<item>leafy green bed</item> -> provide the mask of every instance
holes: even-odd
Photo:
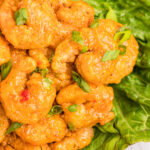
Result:
[[[116,116],[114,120],[107,124],[103,126],[98,125],[94,127],[95,135],[90,145],[81,150],[121,150],[125,149],[129,145],[141,141],[150,141],[150,0],[84,0],[92,5],[95,9],[95,18],[106,18],[109,10],[111,9],[113,13],[113,17],[116,14],[118,22],[119,22],[128,26],[129,27],[139,43],[140,47],[140,53],[135,67],[133,72],[129,75],[123,79],[121,83],[117,85],[112,85],[114,89],[115,96],[114,103],[114,107],[113,112],[114,110]]]

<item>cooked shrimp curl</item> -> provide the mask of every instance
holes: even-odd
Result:
[[[77,84],[73,84],[66,87],[61,90],[56,98],[58,104],[62,105],[64,112],[64,118],[67,123],[71,123],[73,124],[75,128],[91,127],[97,123],[99,123],[102,125],[103,125],[110,121],[114,118],[114,115],[112,111],[111,113],[111,110],[113,106],[113,97],[114,99],[113,89],[110,87],[109,87],[102,85],[97,86],[91,85],[90,84],[91,92],[87,93],[83,91],[80,87],[77,86]],[[76,107],[76,111],[72,112],[68,109],[71,105],[74,105],[77,104]]]
[[[69,8],[67,7],[61,7],[57,12],[57,18],[62,22],[76,26],[77,28],[88,27],[89,27],[92,22],[93,22],[94,18],[94,13],[95,15],[94,8],[85,2],[83,1],[74,1],[76,2],[72,2],[71,6]]]
[[[36,63],[32,58],[28,57],[24,57],[18,64],[13,66],[11,70],[6,79],[2,81],[0,87],[0,91],[1,101],[4,108],[7,116],[13,121],[19,122],[27,124],[31,124],[36,122],[45,116],[49,111],[52,105],[56,95],[56,91],[53,85],[51,85],[51,89],[50,90],[46,89],[43,82],[43,78],[40,74],[36,73],[32,74],[29,78],[29,80],[28,81],[28,76],[36,67]]]
[[[89,144],[90,144],[91,141],[94,135],[94,132],[92,128],[83,128],[75,132],[71,133],[69,134],[71,135],[66,136],[62,141],[58,142],[55,143],[51,145],[52,150],[76,150],[81,149],[85,147]]]
[[[30,125],[24,125],[16,131],[17,135],[19,135],[21,139],[33,145],[40,145],[48,143],[51,143],[55,141],[59,141],[63,139],[67,132],[66,132],[67,130],[66,125],[63,119],[61,119],[61,117],[57,115],[54,116],[45,118],[44,118],[38,122],[34,124]]]

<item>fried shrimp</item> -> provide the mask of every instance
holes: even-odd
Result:
[[[52,8],[45,2],[38,1],[32,0],[23,0],[19,1],[15,0],[9,1],[11,0],[4,0],[0,10],[0,23],[2,32],[5,36],[8,41],[16,48],[25,49],[29,49],[40,48],[45,47],[50,45],[52,41],[54,28],[56,25],[56,18]],[[24,25],[16,25],[16,23],[14,19],[14,14],[16,11],[20,9],[21,8],[26,8],[27,10],[28,16],[28,20],[26,24]]]
[[[50,90],[46,89],[44,85],[43,78],[40,74],[36,73],[30,76],[29,80],[27,82],[27,75],[33,71],[36,67],[36,63],[32,58],[28,57],[24,57],[18,64],[12,67],[12,69],[6,79],[2,81],[0,87],[0,91],[1,101],[7,115],[12,121],[15,121],[27,124],[35,123],[47,114],[52,105],[56,95],[56,91],[52,84]]]
[[[0,103],[0,143],[1,143],[5,136],[4,135],[9,125],[9,123],[4,111]]]
[[[54,116],[45,118],[34,124],[30,125],[24,125],[19,129],[16,131],[17,135],[18,135],[25,141],[34,145],[39,145],[49,143],[56,141],[59,141],[65,136],[66,132],[66,125],[63,119],[61,119],[61,117],[57,115]]]
[[[78,28],[85,27],[89,27],[91,23],[94,19],[94,8],[90,6],[90,5],[83,1],[74,1],[76,2],[72,2],[72,4],[69,8],[67,7],[61,7],[57,12],[57,17],[60,21],[77,27]]]
[[[50,148],[47,144],[38,146],[35,146],[25,142],[19,138],[19,137],[14,134],[10,134],[12,135],[8,135],[5,139],[2,144],[4,146],[0,146],[4,149],[1,150],[40,150],[42,149],[43,150],[51,150]],[[0,147],[0,150],[2,149]]]
[[[81,128],[85,127],[92,126],[97,123],[99,123],[102,125],[108,122],[114,118],[114,114],[111,111],[111,110],[113,106],[113,97],[114,99],[113,89],[110,87],[109,87],[102,85],[97,86],[91,85],[90,84],[91,91],[90,93],[86,93],[75,84],[73,84],[66,87],[61,90],[56,98],[56,99],[58,103],[59,104],[63,106],[64,114],[64,118],[67,123],[71,122],[74,126],[76,128]],[[76,112],[70,112],[68,108],[72,105],[75,105],[73,104],[77,104],[77,108]]]
[[[1,36],[0,37],[0,65],[2,65],[4,63],[8,62],[10,58],[10,49],[8,45],[8,41],[7,43],[4,38]]]
[[[85,147],[89,144],[90,144],[91,141],[94,135],[93,129],[91,128],[83,128],[77,131],[72,133],[66,137],[61,141],[51,145],[52,150],[76,150],[81,149]]]
[[[126,51],[124,55],[119,55],[116,59],[103,62],[102,63],[102,59],[106,51],[109,51],[119,49],[118,41],[114,40],[115,33],[116,33],[118,29],[122,27],[122,25],[111,20],[103,20],[103,19],[99,21],[99,26],[96,28],[90,29],[92,30],[88,32],[89,29],[83,29],[82,31],[83,37],[86,37],[87,45],[88,46],[90,51],[86,53],[79,55],[79,56],[76,61],[76,66],[78,71],[82,76],[85,80],[94,84],[98,84],[102,83],[104,84],[115,83],[119,83],[123,77],[124,77],[130,73],[131,73],[136,62],[136,60],[138,53],[138,44],[132,34],[129,39],[123,43],[123,47],[125,47]]]

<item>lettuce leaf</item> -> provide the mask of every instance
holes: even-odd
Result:
[[[142,72],[143,73],[143,77],[139,74],[137,73],[139,72],[134,72],[132,73],[123,79],[122,80],[120,84],[116,85],[113,86],[125,93],[126,96],[132,100],[134,100],[134,101],[139,103],[142,104],[149,106],[150,106],[150,82],[147,81],[145,76],[145,78],[143,78],[144,76],[144,72]],[[147,78],[149,78],[149,77],[147,74]],[[148,74],[148,72],[145,72],[146,73]]]
[[[129,99],[122,94],[122,92],[117,91],[119,90],[114,89],[115,95],[114,106],[116,115],[116,119],[115,126],[119,131],[119,132],[124,139],[130,144],[133,144],[140,141],[146,141],[144,142],[150,141],[150,108],[144,105],[140,104],[137,103]]]
[[[122,137],[118,134],[116,134],[104,133],[100,132],[98,128],[94,127],[95,133],[95,134],[91,143],[86,147],[81,150],[121,150],[125,149],[128,145],[126,141],[124,140],[126,139],[120,138]]]

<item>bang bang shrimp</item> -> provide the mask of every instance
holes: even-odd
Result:
[[[94,13],[94,8],[85,2],[83,1],[74,1],[76,2],[72,2],[71,6],[69,8],[67,7],[61,7],[57,12],[57,18],[62,22],[73,25],[78,28],[85,27],[89,27],[93,20],[94,20],[94,16],[95,12]]]
[[[21,61],[16,64],[18,65],[14,65],[5,80],[2,81],[0,87],[0,91],[1,101],[7,115],[12,121],[17,122],[28,124],[34,123],[36,122],[46,115],[49,111],[52,105],[56,95],[56,91],[53,85],[50,85],[50,90],[47,86],[46,80],[39,74],[37,73],[32,74],[29,78],[29,80],[28,81],[28,76],[36,67],[36,63],[32,58],[28,57],[24,57]]]
[[[79,55],[79,56],[76,61],[76,66],[78,71],[84,79],[91,83],[95,84],[99,84],[101,83],[105,84],[114,83],[119,83],[123,77],[124,77],[130,73],[131,73],[136,62],[136,59],[138,55],[138,45],[135,39],[132,34],[126,41],[124,41],[121,46],[117,43],[120,43],[114,39],[115,35],[117,32],[122,26],[122,25],[111,20],[106,20],[108,19],[102,20],[99,20],[99,26],[88,31],[88,29],[83,29],[82,33],[87,43],[88,47],[90,51],[86,53]],[[118,53],[119,51],[118,57],[110,59],[111,60],[104,60],[107,56],[106,52],[107,53],[111,53],[111,51]],[[123,47],[121,51],[119,46]],[[88,34],[92,35],[93,38]]]
[[[113,97],[114,99],[113,89],[110,87],[109,87],[102,85],[97,86],[91,85],[90,84],[91,92],[87,93],[85,92],[76,85],[78,84],[73,84],[66,87],[61,90],[56,98],[58,104],[62,105],[64,112],[64,118],[67,123],[71,123],[73,124],[75,128],[80,128],[92,126],[96,124],[97,123],[101,123],[99,124],[103,125],[108,122],[114,118],[114,114],[111,111],[111,110],[113,106]],[[76,111],[72,112],[70,111],[70,107],[75,105],[77,107]]]
[[[83,128],[75,132],[71,133],[69,134],[71,135],[66,136],[62,141],[58,142],[55,143],[51,145],[52,150],[76,150],[81,149],[85,147],[89,144],[90,144],[91,141],[94,135],[94,132],[92,128]]]
[[[0,9],[0,23],[2,32],[5,36],[8,41],[16,48],[25,49],[33,49],[46,47],[53,44],[55,38],[56,30],[58,26],[58,22],[55,14],[54,11],[50,5],[45,1],[37,0],[39,1],[31,0],[20,0],[22,1],[15,0],[9,1],[11,0],[4,0],[4,1]],[[14,19],[16,12],[19,14],[20,12],[24,17],[25,21],[20,23],[16,18]]]
[[[34,124],[30,125],[24,125],[16,131],[17,135],[18,135],[25,141],[31,144],[35,145],[39,145],[43,144],[50,143],[57,141],[60,141],[65,135],[67,130],[66,125],[63,119],[61,119],[61,117],[57,115],[54,116],[45,118]]]

